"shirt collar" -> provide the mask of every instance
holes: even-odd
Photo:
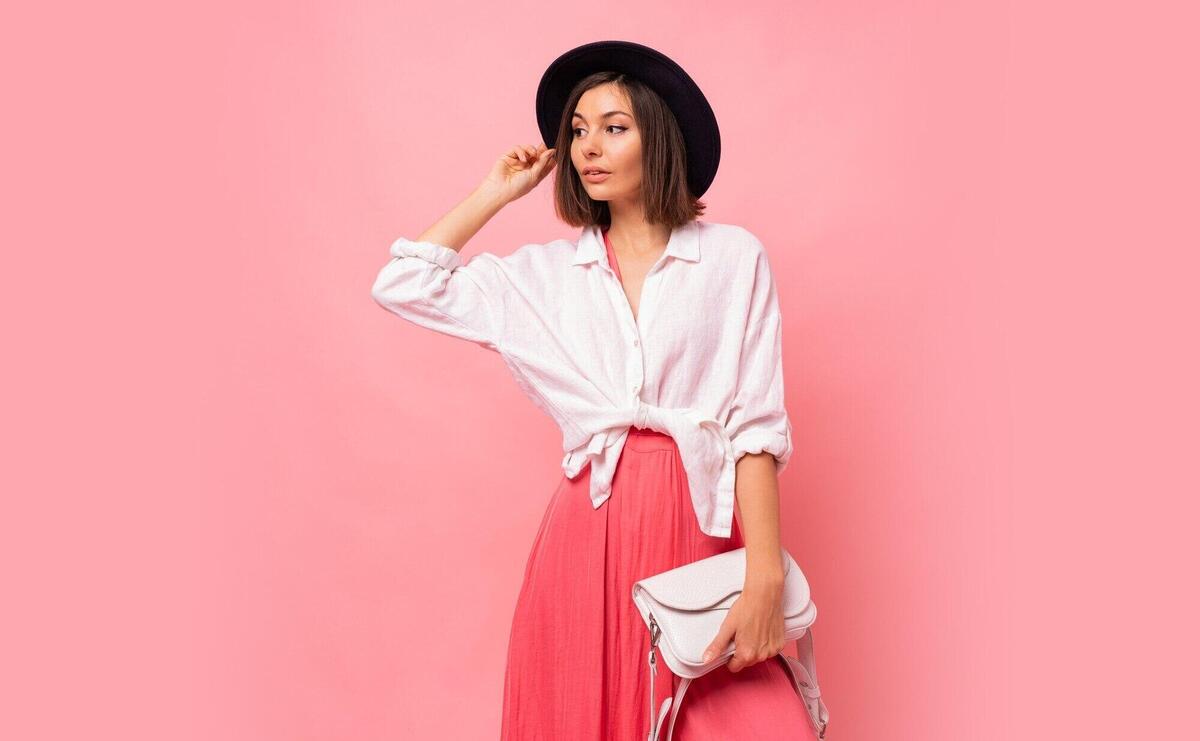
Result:
[[[672,231],[664,254],[693,262],[700,261],[700,247],[699,222],[692,220]],[[579,265],[594,261],[602,260],[607,261],[607,256],[600,225],[587,225],[581,231],[572,265]]]

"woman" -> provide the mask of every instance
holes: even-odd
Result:
[[[715,175],[720,149],[715,117],[700,91],[679,66],[653,49],[626,42],[597,42],[566,52],[547,71],[537,92],[539,124],[545,144],[516,147],[501,157],[473,193],[415,240],[397,239],[372,291],[375,301],[408,321],[500,352],[525,394],[557,422],[564,435],[563,479],[552,497],[529,555],[509,638],[501,741],[639,739],[654,722],[647,708],[649,635],[630,597],[634,581],[699,559],[746,545],[747,581],[709,649],[737,648],[730,662],[693,682],[673,732],[680,741],[799,738],[811,733],[805,710],[776,654],[783,648],[782,584],[777,476],[792,454],[791,425],[784,407],[780,319],[776,292],[763,244],[740,226],[700,222],[701,196]],[[503,206],[529,192],[556,169],[556,213],[582,230],[579,240],[526,244],[504,258],[484,251],[464,263],[457,251]],[[679,682],[658,660],[672,680],[656,682],[653,706],[657,709]]]

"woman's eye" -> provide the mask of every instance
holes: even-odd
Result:
[[[607,127],[606,126],[606,130],[615,128],[621,130],[622,132],[628,128],[618,125],[611,125]],[[572,133],[575,138],[578,138],[578,132],[584,130],[580,128],[576,128],[572,129]]]

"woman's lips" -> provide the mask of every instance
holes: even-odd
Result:
[[[594,172],[583,175],[583,178],[589,182],[596,183],[602,182],[608,178],[611,173],[605,172]]]

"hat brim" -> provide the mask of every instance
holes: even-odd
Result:
[[[628,74],[644,83],[662,97],[676,118],[682,133],[686,150],[688,186],[693,196],[698,198],[706,192],[715,177],[720,158],[720,136],[715,114],[700,88],[676,62],[655,49],[628,41],[608,40],[589,43],[563,53],[545,71],[538,86],[536,98],[537,123],[544,141],[548,147],[554,147],[568,95],[579,80],[597,71],[616,71]]]

